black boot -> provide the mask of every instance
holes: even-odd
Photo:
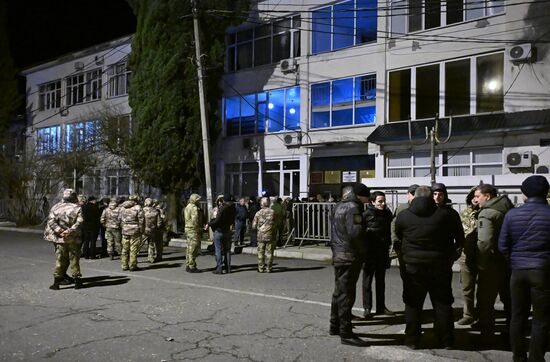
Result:
[[[83,286],[82,282],[80,278],[75,278],[75,285],[74,289],[81,289]]]
[[[49,288],[53,290],[58,290],[60,289],[59,286],[62,279],[58,278],[54,278],[54,282],[53,283]]]

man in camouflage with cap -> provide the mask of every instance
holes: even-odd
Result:
[[[184,210],[185,233],[187,241],[186,272],[195,273],[199,272],[196,262],[196,258],[200,250],[201,242],[201,237],[204,224],[203,221],[203,213],[198,203],[201,198],[201,196],[197,194],[191,194],[188,204]]]
[[[122,270],[136,271],[140,270],[137,265],[137,257],[139,252],[139,248],[141,244],[141,237],[145,228],[145,218],[142,208],[138,203],[139,199],[137,195],[131,195],[128,200],[121,205],[120,218],[122,230],[122,252],[121,256]]]
[[[143,210],[145,220],[145,228],[144,235],[148,245],[148,260],[151,264],[162,258],[162,248],[157,244],[162,244],[161,228],[162,224],[161,216],[159,210],[155,207],[151,198],[145,198]]]
[[[83,222],[81,208],[77,203],[76,193],[71,189],[66,189],[63,193],[63,197],[62,201],[53,206],[50,211],[47,222],[44,235],[44,239],[53,243],[55,247],[56,259],[56,265],[54,271],[54,282],[49,288],[53,290],[59,290],[59,285],[63,280],[69,265],[72,265],[72,276],[75,282],[75,289],[82,288],[80,265],[79,267],[81,236],[81,226]]]
[[[275,218],[276,218],[274,210],[270,208],[270,199],[267,197],[263,197],[260,201],[261,210],[259,210],[255,215],[252,224],[252,229],[257,230],[258,254],[258,272],[261,273],[266,272],[270,274],[272,270],[273,256],[276,244],[275,233]]]
[[[111,260],[114,260],[115,251],[120,255],[122,250],[121,237],[121,227],[119,215],[120,213],[120,207],[115,199],[110,200],[108,207],[103,210],[100,221],[102,225],[106,228],[105,235],[107,242],[107,250]]]

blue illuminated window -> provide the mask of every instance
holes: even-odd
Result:
[[[311,52],[315,54],[327,51],[335,50],[361,44],[376,41],[377,37],[377,4],[376,0],[348,0],[334,5],[318,9],[312,12],[312,47]]]
[[[80,150],[97,150],[98,146],[99,126],[99,121],[88,121],[86,122],[80,122],[67,124],[65,127],[65,148],[68,152]]]
[[[367,124],[375,124],[376,120],[376,76],[372,74],[368,75],[355,77],[314,84],[311,87],[311,128],[320,128]]]
[[[225,127],[227,136],[236,135],[243,135],[256,133],[275,132],[298,129],[300,128],[300,87],[293,87],[246,95],[225,98]]]
[[[37,130],[37,146],[36,150],[37,154],[41,155],[50,154],[56,153],[60,151],[60,145],[61,135],[60,126],[53,126],[51,127],[41,128]]]

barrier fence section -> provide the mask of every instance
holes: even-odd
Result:
[[[336,203],[322,202],[316,202],[314,203],[294,203],[292,211],[294,228],[286,241],[285,246],[286,247],[292,238],[300,241],[299,247],[301,247],[304,242],[323,243],[328,243],[330,240],[331,228],[331,224],[330,220],[333,208]]]

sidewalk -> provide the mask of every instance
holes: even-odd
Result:
[[[274,253],[275,257],[295,259],[306,260],[313,260],[325,262],[331,262],[332,258],[332,253],[330,248],[321,244],[319,245],[305,245],[301,247],[293,246],[289,246],[285,248],[281,247],[276,249]],[[14,223],[8,222],[0,222],[0,231],[10,231],[30,233],[43,234],[43,226],[41,225],[24,228],[15,227]],[[186,248],[186,240],[183,238],[172,238],[169,244],[169,246],[181,248]],[[257,254],[257,247],[244,246],[242,249],[242,253],[252,255]],[[213,243],[203,239],[200,249],[204,250]],[[453,265],[453,272],[460,272],[460,267],[456,261]],[[398,262],[395,258],[390,265],[394,266],[398,266]],[[234,251],[234,245],[232,245],[232,251]]]

